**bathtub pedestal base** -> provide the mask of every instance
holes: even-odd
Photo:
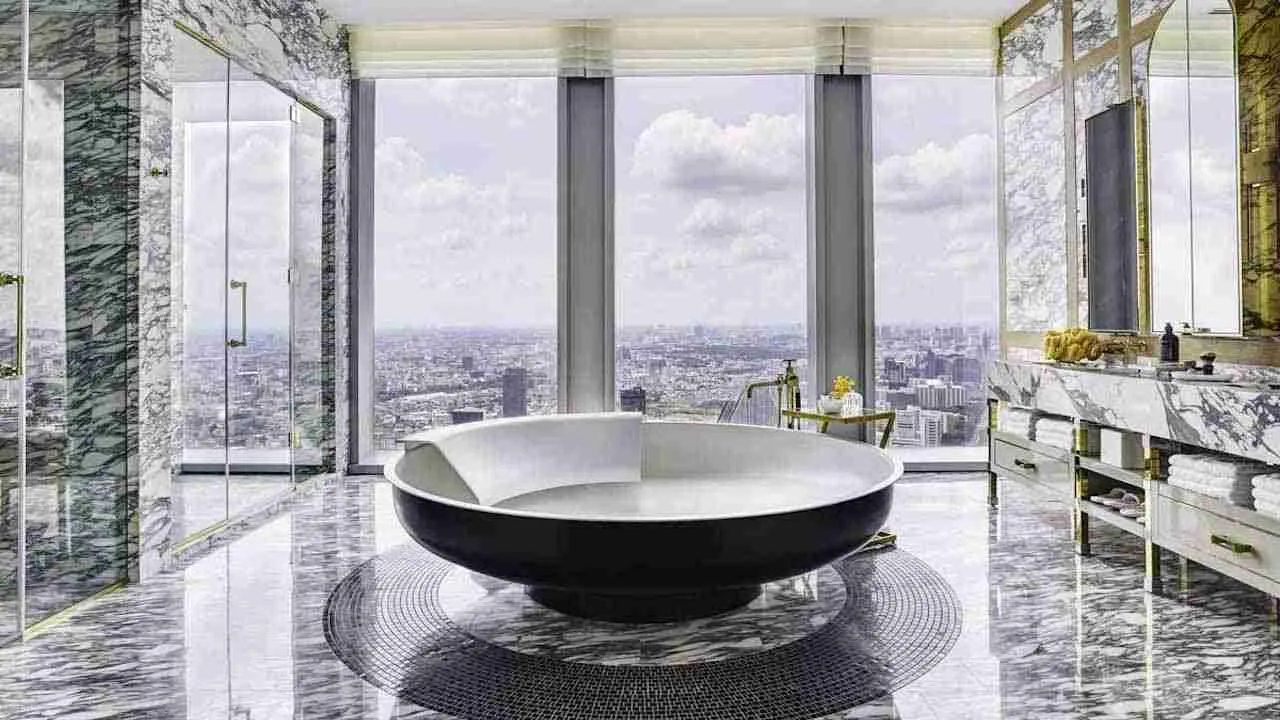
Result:
[[[539,604],[563,613],[592,619],[623,623],[646,623],[675,622],[717,615],[746,605],[760,595],[760,586],[743,587],[715,588],[685,593],[623,594],[597,593],[546,587],[528,587],[528,595]]]

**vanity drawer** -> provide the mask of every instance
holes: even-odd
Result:
[[[1176,552],[1181,547],[1271,577],[1280,577],[1280,536],[1181,502],[1159,494],[1156,498],[1154,522],[1154,539],[1157,544],[1167,545]]]
[[[1075,495],[1070,464],[1062,460],[996,439],[993,443],[992,462],[998,472],[1023,478],[1039,484],[1056,493],[1060,492],[1065,498]]]

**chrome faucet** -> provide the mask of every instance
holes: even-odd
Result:
[[[783,411],[799,411],[801,403],[800,399],[799,377],[795,369],[796,359],[786,359],[783,371],[773,380],[750,383],[746,389],[746,398],[750,399],[755,389],[770,387],[777,388],[778,401],[777,403],[778,411],[776,423],[777,427],[782,427]],[[786,425],[787,429],[795,429],[797,422],[796,418],[788,417]]]

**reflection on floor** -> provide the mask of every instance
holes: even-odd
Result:
[[[264,505],[289,492],[292,484],[289,474],[252,475],[180,474],[173,481],[173,496],[174,539],[179,541],[229,518],[234,518],[247,511]]]
[[[934,482],[918,477],[898,488],[892,524],[904,548],[930,565],[952,585],[964,607],[964,624],[957,645],[933,671],[892,695],[829,717],[910,719],[1136,717],[1272,719],[1280,713],[1280,640],[1262,594],[1204,571],[1195,571],[1186,591],[1180,593],[1172,563],[1164,597],[1142,592],[1142,547],[1128,535],[1095,527],[1094,558],[1077,558],[1072,552],[1067,510],[1006,483],[999,511],[985,507],[986,487],[975,474],[973,482]],[[404,542],[385,483],[355,477],[326,487],[258,530],[192,564],[182,572],[111,596],[24,646],[0,649],[0,718],[110,717],[149,718],[398,718],[445,718],[382,693],[361,680],[333,655],[325,639],[322,615],[328,594],[355,566]]]

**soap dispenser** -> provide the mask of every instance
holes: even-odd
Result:
[[[1161,363],[1167,363],[1178,364],[1180,355],[1179,346],[1179,339],[1175,333],[1171,323],[1166,323],[1163,334],[1160,340],[1160,353],[1159,358]]]

